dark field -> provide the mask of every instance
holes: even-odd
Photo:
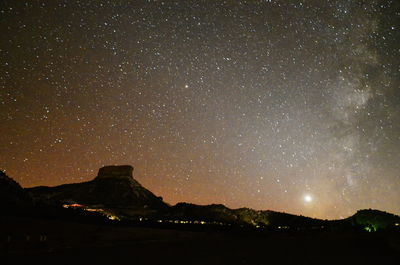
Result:
[[[1,264],[153,264],[374,264],[378,265],[393,264],[400,264],[400,238],[398,233],[344,233],[322,232],[283,232],[259,233],[203,231],[199,232],[153,228],[106,225],[94,225],[52,220],[6,218],[2,217],[0,233],[1,239],[0,251]]]

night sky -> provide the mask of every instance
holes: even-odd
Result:
[[[143,1],[42,1],[2,0],[0,6],[0,168],[25,187],[88,181],[95,177],[100,166],[114,164],[129,164],[135,167],[134,176],[141,184],[171,204],[183,201],[201,204],[222,203],[231,208],[245,207],[274,210],[322,218],[347,217],[362,208],[374,208],[400,214],[400,1],[353,1],[345,0],[307,1],[251,0]]]

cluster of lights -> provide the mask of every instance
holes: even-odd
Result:
[[[101,214],[105,216],[110,220],[115,220],[119,221],[120,219],[119,217],[103,209],[99,208],[88,208],[87,206],[79,204],[64,204],[63,206],[64,208],[81,209],[90,212],[96,212]]]
[[[63,207],[66,208],[84,208],[85,206],[84,205],[76,204],[64,204]]]
[[[218,222],[214,222],[210,223],[205,221],[201,221],[195,220],[196,221],[179,220],[157,220],[158,223],[162,223],[164,222],[168,223],[183,224],[203,224],[201,225],[208,224],[215,224],[224,225],[224,223]],[[144,220],[142,219],[144,218],[139,218],[140,221]]]
[[[288,226],[278,226],[278,229],[290,229],[290,227]]]

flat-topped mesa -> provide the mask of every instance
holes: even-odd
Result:
[[[133,179],[133,174],[132,176],[133,168],[133,167],[129,165],[121,165],[117,166],[105,166],[99,169],[98,175],[97,175],[96,179],[116,178],[126,178]]]

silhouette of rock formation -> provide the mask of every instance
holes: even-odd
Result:
[[[27,189],[33,196],[37,198],[55,201],[60,204],[70,204],[75,203],[100,208],[113,209],[128,215],[138,215],[146,213],[159,211],[169,206],[163,202],[161,197],[157,197],[151,192],[145,188],[132,177],[133,167],[125,165],[123,166],[107,166],[100,169],[96,178],[90,181],[86,182],[62,185],[54,187],[37,187]]]

